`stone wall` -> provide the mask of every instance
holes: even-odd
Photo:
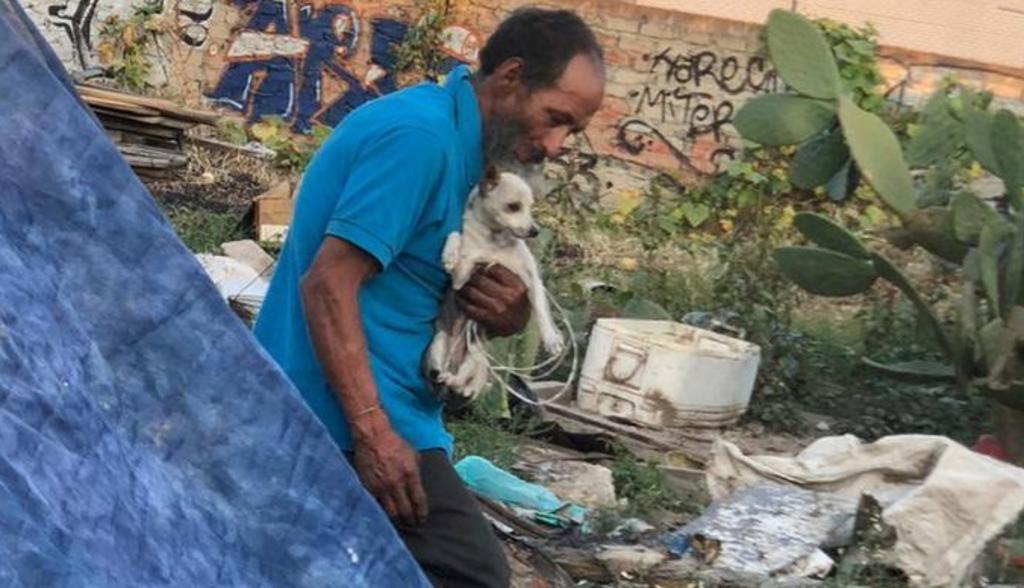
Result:
[[[781,90],[782,83],[760,51],[759,28],[752,24],[644,6],[617,0],[548,0],[544,5],[576,9],[595,29],[607,53],[609,81],[606,103],[578,144],[573,158],[558,162],[567,173],[601,194],[637,189],[655,172],[672,172],[688,183],[714,172],[734,157],[739,143],[731,121],[738,108],[751,96]],[[263,116],[281,116],[300,132],[315,123],[334,125],[356,106],[399,87],[389,46],[401,39],[416,11],[412,0],[217,1],[213,0],[161,0],[166,33],[153,53],[158,65],[154,81],[186,101],[213,104],[253,121]],[[97,68],[98,27],[110,14],[126,15],[143,0],[25,0],[31,14],[71,69],[86,75]],[[1019,71],[891,50],[882,64],[895,98],[911,103],[930,93],[944,73],[953,73],[996,92],[1004,103],[1018,106],[1024,95],[1024,83]],[[447,66],[476,62],[478,51],[486,36],[509,11],[528,2],[521,0],[455,0],[456,16],[446,34]]]

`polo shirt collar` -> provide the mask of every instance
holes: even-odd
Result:
[[[470,186],[474,186],[479,183],[482,175],[484,162],[483,145],[483,125],[479,105],[472,82],[472,73],[468,66],[460,65],[447,74],[444,86],[449,93],[453,96],[455,108],[455,124],[465,159],[467,180]]]

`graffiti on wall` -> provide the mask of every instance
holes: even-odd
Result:
[[[247,8],[252,12],[245,26],[232,41],[227,54],[228,65],[208,97],[246,114],[250,123],[271,116],[290,121],[294,130],[304,133],[315,123],[334,126],[350,111],[369,100],[396,90],[395,61],[391,47],[403,40],[408,28],[406,24],[390,18],[370,19],[369,64],[360,75],[353,69],[353,61],[362,33],[362,24],[356,12],[344,4],[298,4],[279,0],[260,0]],[[443,72],[458,64],[476,61],[478,43],[474,34],[459,27],[449,27],[444,36],[448,56]],[[344,88],[337,95],[327,96],[324,80],[327,75],[333,78]]]
[[[61,0],[47,7],[47,13],[51,20],[66,36],[71,48],[72,55],[80,68],[85,69],[91,65],[91,59],[93,52],[93,26],[98,6],[98,0]]]
[[[179,0],[177,5],[178,25],[178,39],[190,47],[200,47],[205,44],[209,36],[208,22],[214,14],[214,0]]]
[[[629,155],[638,156],[649,150],[670,154],[682,167],[705,173],[714,171],[733,158],[735,153],[735,140],[728,131],[740,102],[753,95],[776,92],[781,89],[781,83],[774,69],[762,57],[724,55],[708,50],[684,52],[669,47],[657,54],[643,56],[649,63],[649,80],[641,86],[630,91],[628,96],[631,112],[620,121],[616,138],[617,146]]]

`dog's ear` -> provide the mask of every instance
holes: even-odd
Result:
[[[481,189],[480,191],[482,196],[486,196],[490,189],[497,187],[499,180],[499,173],[496,167],[492,165],[488,165],[485,170],[483,179],[481,183]]]

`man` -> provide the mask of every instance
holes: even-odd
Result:
[[[375,100],[350,113],[314,157],[303,178],[289,235],[254,332],[281,366],[353,464],[362,482],[396,524],[399,534],[430,579],[438,586],[507,586],[509,572],[500,544],[449,461],[452,443],[442,424],[442,406],[432,395],[421,372],[421,359],[433,335],[433,323],[448,281],[440,260],[446,235],[459,229],[466,199],[488,165],[523,171],[561,153],[566,137],[583,129],[600,106],[605,84],[601,50],[589,28],[571,11],[519,10],[501,24],[483,48],[477,78],[464,67],[450,73],[444,85],[422,84]],[[525,286],[505,268],[494,267],[480,271],[458,296],[462,311],[494,336],[514,335],[528,323],[529,305]]]

